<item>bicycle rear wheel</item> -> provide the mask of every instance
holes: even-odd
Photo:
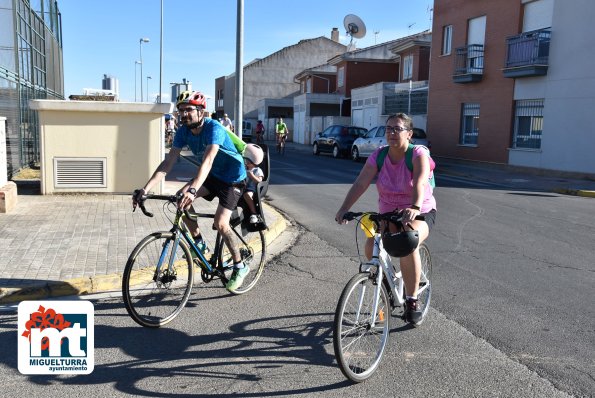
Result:
[[[419,251],[421,262],[421,273],[420,282],[418,290],[418,305],[422,312],[422,320],[412,325],[419,326],[424,321],[430,307],[431,295],[431,284],[432,264],[430,252],[427,246],[423,242],[419,247]]]
[[[156,328],[164,325],[173,320],[184,307],[188,300],[191,292],[193,281],[193,264],[189,249],[185,241],[180,240],[174,254],[174,234],[170,232],[158,232],[147,236],[137,245],[130,255],[123,274],[122,287],[123,298],[126,309],[133,320],[142,326]],[[168,266],[171,258],[173,266]]]
[[[245,278],[241,286],[231,293],[239,295],[247,292],[255,286],[264,270],[266,255],[266,241],[263,231],[248,232],[244,237],[236,228],[231,228],[236,237],[235,242],[238,247],[245,265],[250,267],[250,271]],[[224,286],[231,276],[233,269],[233,261],[229,250],[222,240],[222,236],[218,233],[216,238],[218,247],[220,247],[218,264],[225,272],[225,278],[221,278]]]
[[[383,285],[379,286],[375,285],[369,273],[359,273],[350,279],[342,293],[337,306],[334,319],[333,338],[334,353],[342,373],[349,379],[355,382],[362,382],[371,376],[379,365],[389,338],[391,309],[387,292]],[[373,304],[377,288],[381,288],[374,326],[372,326]]]

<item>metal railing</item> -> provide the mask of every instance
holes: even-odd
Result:
[[[454,73],[455,75],[474,74],[483,74],[484,64],[484,45],[480,44],[471,44],[464,47],[457,48],[455,51],[455,68]]]
[[[507,58],[505,64],[506,68],[535,65],[547,65],[548,63],[551,32],[550,28],[543,29],[522,33],[518,35],[507,38]]]

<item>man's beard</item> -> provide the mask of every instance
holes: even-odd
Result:
[[[190,123],[188,122],[188,118],[186,118],[182,120],[182,121],[186,127],[187,127],[190,129],[194,129],[202,126],[204,122],[204,118],[202,118],[197,122]]]

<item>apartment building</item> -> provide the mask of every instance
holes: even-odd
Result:
[[[430,60],[430,82],[427,129],[433,144],[433,153],[439,156],[543,169],[591,174],[595,168],[595,137],[591,114],[595,103],[595,46],[592,39],[592,18],[595,14],[595,2],[588,0],[574,0],[571,7],[565,0],[476,0],[434,0],[432,53]]]

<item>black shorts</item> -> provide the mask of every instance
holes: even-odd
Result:
[[[220,180],[210,175],[209,174],[203,185],[210,193],[203,198],[211,202],[216,196],[219,200],[219,204],[226,209],[233,211],[237,206],[238,202],[242,195],[245,187],[245,182],[240,182],[231,184]]]
[[[436,215],[436,211],[437,210],[433,209],[430,211],[431,212],[419,214],[425,217],[425,221],[427,224],[430,232],[435,223]]]

